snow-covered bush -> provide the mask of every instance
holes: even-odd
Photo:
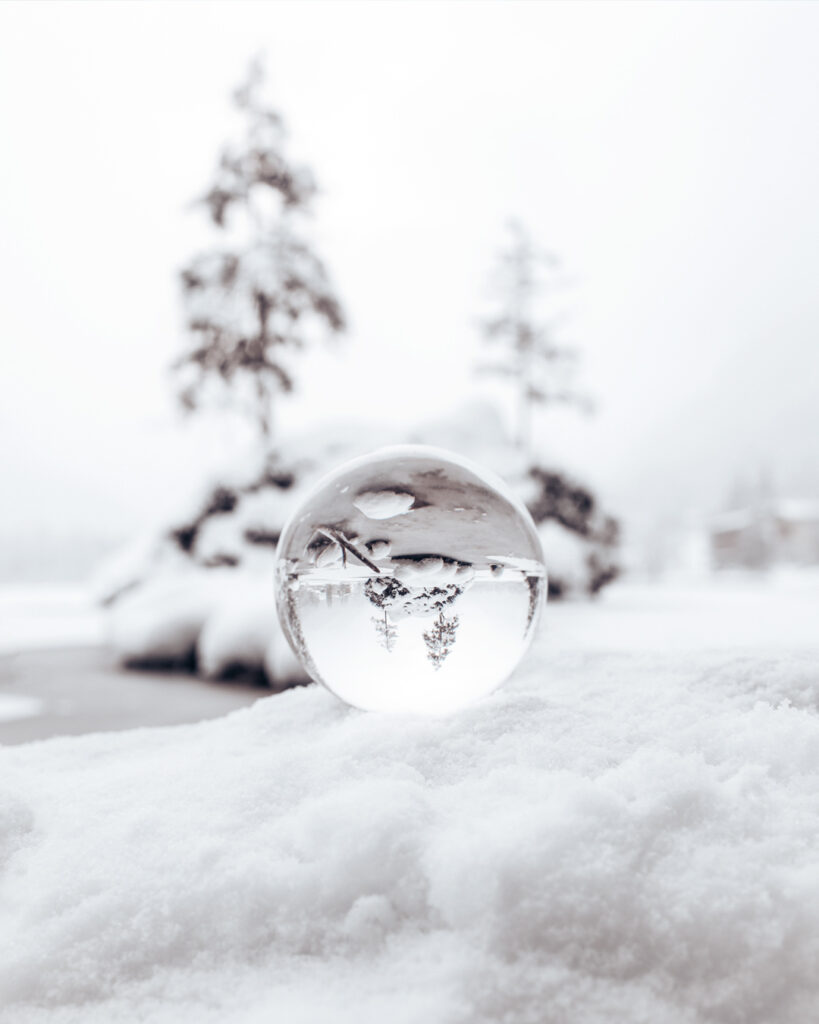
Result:
[[[271,581],[242,579],[242,585],[233,589],[229,599],[218,603],[204,622],[196,646],[198,667],[201,674],[211,678],[219,678],[238,670],[263,672],[272,625],[276,619],[275,601]]]
[[[586,592],[588,577],[588,545],[578,533],[571,531],[555,520],[547,520],[538,527],[548,575],[550,598],[567,596],[571,594],[582,594]]]
[[[524,499],[536,523],[540,524],[549,579],[549,595],[554,598],[577,594],[595,595],[619,575],[617,556],[619,529],[617,521],[600,510],[598,501],[590,490],[564,474],[533,465],[526,475]]]
[[[238,572],[223,568],[209,570],[189,565],[185,571],[158,575],[128,589],[112,605],[109,617],[109,639],[125,664],[197,668],[201,675],[212,678],[240,675],[267,681],[277,689],[307,681],[281,630],[276,613],[271,577]]]
[[[223,571],[210,573],[189,568],[176,574],[162,574],[126,591],[113,605],[110,617],[110,639],[125,662],[131,664],[155,663],[172,666],[190,664],[204,623],[218,602],[219,596],[230,592],[232,579]]]
[[[376,429],[368,425],[340,424],[284,440],[271,458],[251,458],[196,496],[187,512],[166,527],[161,535],[142,541],[107,567],[98,579],[97,593],[112,609],[112,641],[125,662],[196,665],[209,678],[242,671],[265,674],[272,687],[281,688],[304,678],[280,633],[273,605],[272,583],[277,541],[288,516],[315,479],[344,460],[370,451],[375,444],[410,442],[431,444],[458,451],[497,471],[529,507],[543,535],[551,597],[594,594],[615,575],[616,526],[598,511],[592,492],[557,473],[526,465],[520,454],[505,441],[501,420],[492,408],[481,404],[464,407],[456,416],[418,425],[413,430]]]

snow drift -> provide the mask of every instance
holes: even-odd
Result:
[[[455,1024],[489,1022],[590,1024],[604,1021],[751,1024],[810,1024],[819,1004],[819,872],[816,860],[819,676],[816,655],[650,654],[543,650],[503,690],[464,713],[440,720],[370,715],[348,709],[318,687],[289,691],[217,722],[52,741],[0,751],[0,1018],[16,1024],[233,1022]]]

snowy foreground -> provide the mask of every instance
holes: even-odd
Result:
[[[318,687],[285,692],[221,719],[196,725],[54,740],[0,751],[0,1020],[23,1024],[73,1022],[364,1024],[691,1022],[813,1024],[819,1004],[819,658],[816,592],[791,592],[774,605],[764,597],[653,596],[625,590],[608,604],[548,609],[547,630],[514,680],[492,697],[460,715],[429,720],[352,712]]]

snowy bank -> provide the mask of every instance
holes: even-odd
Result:
[[[274,696],[221,720],[190,726],[50,741],[0,751],[0,1019],[22,1024],[232,1022],[454,1024],[489,1022],[590,1024],[604,1021],[810,1024],[819,1001],[819,871],[815,846],[819,816],[819,673],[816,654],[556,651],[545,638],[506,688],[460,715],[431,720],[355,713],[315,686]]]

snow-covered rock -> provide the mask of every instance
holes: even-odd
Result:
[[[819,673],[815,648],[802,653],[558,650],[547,638],[578,610],[564,606],[513,681],[493,696],[459,715],[436,719],[367,714],[346,708],[318,686],[269,697],[225,719],[197,725],[51,741],[0,750],[0,1019],[11,1024],[260,1024],[271,1020],[297,1024],[542,1024],[814,1024],[819,997],[819,873],[816,868],[819,750]],[[603,616],[606,601],[583,614]]]

